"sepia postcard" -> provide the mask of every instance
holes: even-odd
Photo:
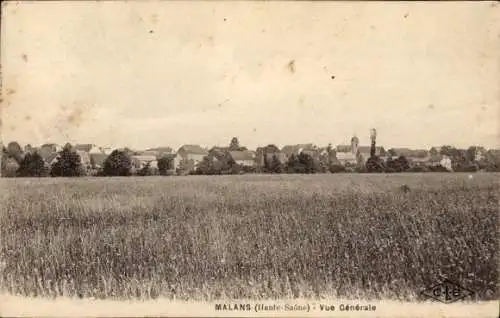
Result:
[[[1,148],[0,209],[0,317],[498,317],[499,304],[500,94],[500,9],[497,2],[228,1],[3,1],[1,9]]]

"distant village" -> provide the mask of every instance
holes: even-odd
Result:
[[[396,172],[409,171],[420,172],[443,171],[500,171],[500,149],[486,149],[480,146],[472,146],[466,149],[458,149],[451,146],[438,146],[426,149],[392,148],[386,149],[376,145],[376,133],[373,129],[370,145],[361,145],[358,136],[352,136],[350,144],[330,145],[322,147],[317,146],[312,143],[287,145],[280,148],[274,145],[269,145],[252,150],[240,145],[238,138],[234,137],[229,141],[227,146],[216,146],[209,148],[194,144],[183,145],[176,150],[167,146],[141,150],[134,150],[126,148],[107,148],[92,144],[59,145],[52,143],[44,144],[37,147],[30,145],[21,146],[16,141],[2,147],[2,176],[7,177],[21,176],[19,171],[30,165],[44,171],[49,175],[52,168],[60,161],[64,149],[75,154],[84,175],[105,175],[106,161],[114,154],[120,153],[126,162],[126,167],[130,172],[123,175],[176,175],[199,174],[256,173],[294,173],[363,172]],[[25,162],[34,155],[38,156],[38,164]],[[35,175],[41,176],[41,171]]]

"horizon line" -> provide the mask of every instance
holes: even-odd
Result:
[[[46,142],[35,145],[31,143],[25,143],[24,146],[21,142],[14,140],[5,143],[4,140],[0,140],[0,145],[5,146],[13,142],[18,143],[22,149],[23,148],[29,145],[32,147],[37,148],[46,145],[50,145],[52,144],[64,147],[68,143],[73,146],[80,145],[93,145],[100,148],[122,149],[127,148],[131,150],[145,151],[156,148],[170,148],[175,150],[187,145],[196,145],[204,148],[223,147],[227,147],[227,145],[221,145],[215,144],[211,145],[189,142],[191,143],[184,143],[178,146],[168,145],[169,144],[143,147],[139,148],[126,145],[119,146],[101,145],[97,143],[85,142],[73,142],[75,143],[67,142],[62,143],[56,142]],[[489,147],[479,143],[470,144],[464,148],[451,143],[446,143],[441,145],[427,146],[421,146],[417,147],[411,146],[395,146],[387,147],[379,143],[377,143],[376,147],[383,147],[385,150],[403,148],[413,150],[430,150],[431,148],[449,146],[458,149],[467,149],[470,147],[481,147],[488,150],[493,149],[500,149],[497,147]],[[240,143],[240,147],[245,147],[250,150],[268,146],[269,145],[274,145],[280,149],[286,146],[304,145],[311,144],[319,148],[327,147],[330,144],[334,147],[339,146],[349,146],[350,143],[328,143],[323,146],[312,142],[299,142],[297,143],[288,143],[281,145],[277,143],[272,143],[260,144],[255,147],[248,147]],[[370,142],[365,144],[367,146],[371,146]],[[365,145],[361,143],[357,146],[365,146]]]

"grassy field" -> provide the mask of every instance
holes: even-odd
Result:
[[[497,284],[499,187],[497,174],[454,174],[404,174],[382,175],[345,174],[333,175],[266,175],[67,179],[2,179],[0,190],[0,291],[22,296],[118,298],[157,298],[209,300],[226,299],[320,298],[324,297],[416,300],[420,290],[444,276],[476,292],[475,299],[487,300],[498,298]],[[412,191],[405,194],[399,187],[406,183]]]

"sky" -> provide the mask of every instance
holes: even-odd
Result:
[[[239,137],[240,144],[251,148],[272,143],[281,146],[301,143],[346,144],[355,133],[363,145],[369,145],[369,129],[377,128],[377,144],[386,147],[428,148],[439,145],[500,147],[500,8],[493,2],[414,3],[398,2],[257,2],[178,1],[110,2],[13,2],[3,3],[1,56],[2,74],[2,138],[5,143],[15,140],[22,144],[65,143],[92,143],[103,146],[143,149],[159,146],[179,147],[183,144],[227,145],[233,136]]]

